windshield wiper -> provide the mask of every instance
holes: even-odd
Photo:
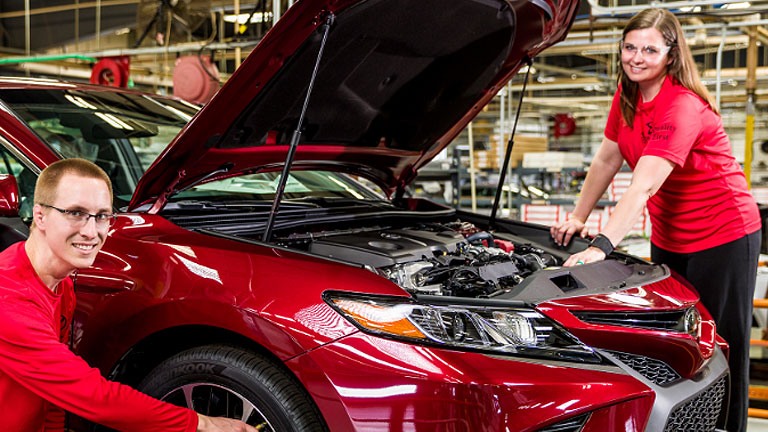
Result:
[[[230,210],[234,211],[251,210],[263,211],[271,206],[270,200],[248,200],[226,201],[213,201],[190,199],[178,200],[168,203],[166,209],[177,210]],[[302,210],[318,208],[321,206],[312,202],[292,202],[287,206],[293,209]]]
[[[355,204],[369,206],[374,205],[378,206],[385,205],[389,207],[394,207],[391,202],[386,200],[369,198],[371,199],[365,199],[345,197],[334,197],[312,196],[308,196],[306,197],[282,200],[285,203],[290,203],[294,204],[301,203],[313,203],[319,205],[348,204]]]
[[[189,189],[219,174],[227,173],[234,167],[234,163],[230,162],[226,162],[217,169],[213,171],[207,173],[203,176],[188,184],[183,187],[178,189],[174,189],[171,194],[169,194],[167,198]]]

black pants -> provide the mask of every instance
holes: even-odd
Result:
[[[731,376],[731,391],[727,430],[731,432],[746,432],[748,403],[749,371],[749,344],[752,319],[753,300],[760,247],[760,231],[728,243],[695,253],[674,253],[651,244],[651,261],[665,264],[688,280],[698,291],[702,302],[714,318],[718,334],[728,342],[730,347],[729,363]]]

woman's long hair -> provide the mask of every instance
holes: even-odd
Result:
[[[623,32],[622,41],[630,31],[641,29],[654,28],[660,32],[670,49],[667,55],[671,61],[667,66],[667,74],[671,75],[682,85],[693,92],[706,101],[714,112],[719,114],[719,110],[712,96],[700,80],[697,69],[680,24],[676,17],[666,9],[650,8],[640,12],[630,19]],[[619,69],[619,81],[621,85],[620,107],[623,118],[627,125],[632,128],[635,114],[639,88],[638,84],[630,80],[624,72],[623,65]]]

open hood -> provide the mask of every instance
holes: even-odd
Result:
[[[340,171],[364,176],[380,185],[389,194],[413,181],[418,170],[448,145],[526,61],[565,36],[579,3],[536,0],[301,0],[291,7],[214,97],[183,130],[150,167],[139,182],[129,208],[152,202],[152,213],[160,210],[170,195],[192,184],[241,173],[281,169],[298,121],[322,37],[318,29],[331,13],[334,17],[308,106],[292,169],[320,169]]]

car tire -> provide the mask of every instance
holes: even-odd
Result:
[[[264,356],[228,346],[210,345],[184,351],[171,357],[156,367],[139,385],[138,389],[151,396],[181,406],[191,408],[202,414],[212,416],[223,416],[240,419],[253,426],[261,425],[263,431],[321,432],[328,431],[318,409],[294,377]]]

